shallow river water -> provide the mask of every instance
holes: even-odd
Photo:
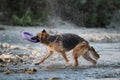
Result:
[[[93,65],[89,62],[85,60],[81,57],[79,59],[79,66],[76,68],[71,67],[73,66],[65,66],[65,63],[63,59],[60,55],[56,53],[54,54],[43,63],[39,65],[34,65],[35,60],[36,61],[44,55],[47,51],[46,47],[44,47],[44,45],[36,43],[31,43],[25,40],[21,37],[21,32],[23,31],[27,31],[31,32],[35,34],[43,29],[41,28],[23,28],[19,27],[15,28],[10,27],[3,30],[1,30],[0,33],[1,38],[0,39],[0,43],[2,44],[7,43],[10,45],[15,45],[15,47],[19,46],[19,48],[18,49],[14,48],[10,48],[8,51],[7,48],[1,47],[0,50],[1,50],[0,55],[4,54],[8,54],[13,56],[18,55],[22,55],[22,58],[24,63],[17,62],[5,65],[6,66],[0,65],[0,80],[120,80],[120,32],[116,30],[113,30],[111,34],[111,30],[101,29],[76,29],[70,29],[72,30],[64,29],[50,29],[46,28],[51,34],[54,33],[61,33],[66,32],[75,33],[82,36],[83,37],[89,41],[90,45],[94,47],[100,56],[100,58],[98,61],[97,65]],[[71,51],[66,53],[67,54],[71,64],[72,64]],[[35,69],[35,70],[32,74],[30,71],[31,69]],[[19,49],[21,48],[28,48],[26,49]],[[106,38],[104,35],[108,36],[107,37],[107,40]],[[0,61],[0,64],[2,64],[2,61]],[[97,38],[100,37],[99,39]],[[8,71],[7,73],[5,72]]]

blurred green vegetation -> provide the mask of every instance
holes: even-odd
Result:
[[[57,15],[61,17],[62,19],[73,23],[79,26],[92,27],[105,27],[110,24],[111,20],[112,17],[114,12],[120,9],[120,0],[0,0],[0,23],[2,24],[13,25],[28,26],[41,25],[45,25],[47,21],[48,17],[48,16],[53,15]],[[56,13],[52,14],[51,13],[52,11]],[[53,8],[53,7],[57,7],[58,8]]]
[[[106,27],[106,25],[109,25],[111,21],[111,19],[113,15],[114,11],[115,11],[120,9],[120,0],[58,0],[59,2],[58,1],[60,8],[59,6],[62,15],[60,16],[62,17],[66,20],[68,20],[78,25],[79,26],[94,27]]]
[[[0,22],[3,24],[14,25],[26,26],[41,25],[39,24],[43,22],[46,21],[47,17],[48,14],[45,13],[49,13],[46,8],[47,8],[47,4],[45,0],[0,0],[0,11],[2,16],[0,16],[1,20],[0,18]]]

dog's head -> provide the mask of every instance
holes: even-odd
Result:
[[[47,40],[49,36],[47,32],[45,31],[47,30],[44,30],[39,33],[34,37],[31,39],[35,39],[39,40],[39,42],[43,43],[47,43]]]

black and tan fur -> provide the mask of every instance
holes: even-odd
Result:
[[[34,37],[31,39],[36,39],[40,41],[42,44],[46,45],[48,49],[48,53],[42,58],[37,62],[36,61],[35,65],[39,65],[40,64],[49,57],[50,57],[51,54],[55,51],[61,54],[64,59],[67,65],[68,63],[69,65],[69,61],[65,53],[67,51],[73,50],[72,56],[73,60],[73,66],[76,66],[74,67],[78,66],[78,57],[81,56],[82,56],[87,60],[93,63],[94,64],[96,64],[99,57],[99,56],[93,47],[89,46],[89,43],[85,40],[79,36],[75,34],[68,33],[57,35],[49,35],[44,29],[43,31],[37,34],[38,35]],[[92,54],[93,58],[89,56],[91,55],[89,54]]]

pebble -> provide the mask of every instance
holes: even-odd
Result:
[[[1,46],[4,48],[10,48],[10,44],[6,43],[1,43]]]
[[[5,68],[4,71],[5,74],[10,74],[11,73],[9,69],[10,68]]]
[[[17,55],[7,54],[3,54],[1,55],[0,56],[0,60],[8,63],[13,62],[22,61],[22,58]]]
[[[15,45],[11,45],[10,48],[11,49],[19,49],[19,46]]]
[[[0,63],[3,63],[4,62],[1,58],[0,61]]]
[[[0,48],[4,48],[15,49],[25,49],[25,50],[29,48],[26,47],[21,47],[17,45],[11,45],[8,43],[1,43],[0,41]]]
[[[34,69],[29,69],[27,72],[27,73],[32,74],[38,71],[36,70],[38,69],[32,68]]]

